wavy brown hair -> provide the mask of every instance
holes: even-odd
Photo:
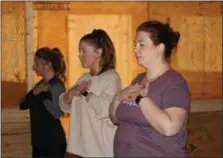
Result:
[[[115,48],[113,43],[111,39],[105,31],[101,29],[94,29],[91,33],[87,34],[80,39],[80,41],[85,41],[91,44],[97,49],[102,49],[102,53],[101,58],[99,63],[100,65],[101,71],[98,73],[100,74],[110,69],[115,69]]]
[[[41,47],[43,48],[39,48],[35,53],[35,56],[49,63],[51,63],[52,67],[53,70],[56,76],[57,76],[64,81],[66,81],[65,73],[66,69],[66,67],[63,55],[59,49],[57,48],[49,49],[51,48],[45,47]]]

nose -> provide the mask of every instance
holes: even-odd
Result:
[[[138,55],[139,54],[139,50],[135,45],[134,49],[135,55]]]
[[[82,58],[83,56],[83,51],[81,50],[79,50],[78,58]]]
[[[136,45],[134,48],[134,51],[136,54],[137,50]]]
[[[79,60],[80,59],[82,59],[82,54],[80,52],[78,55]]]

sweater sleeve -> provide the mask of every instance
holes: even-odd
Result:
[[[100,85],[102,85],[102,93],[99,95],[97,95],[93,94],[90,98],[88,102],[89,107],[95,112],[97,118],[100,119],[109,118],[109,107],[116,93],[118,93],[121,89],[121,81],[118,75],[116,74],[114,75],[109,75],[105,77],[104,77],[103,81],[100,81]],[[103,82],[105,83],[102,83]]]
[[[59,105],[62,111],[65,112],[70,113],[71,107],[73,105],[69,104],[66,104],[63,100],[63,98],[66,93],[62,93],[59,97]],[[77,81],[75,85],[73,87],[84,79],[85,79],[85,78],[87,74],[88,73],[84,73]]]
[[[64,98],[65,93],[62,93],[59,97],[59,105],[62,111],[65,112],[70,113],[71,105],[72,104],[66,104],[63,100],[63,96]]]

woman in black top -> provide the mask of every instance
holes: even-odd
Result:
[[[65,133],[61,124],[60,118],[64,113],[60,110],[59,103],[59,97],[61,93],[65,92],[65,88],[64,84],[62,80],[65,79],[64,73],[66,68],[65,63],[63,59],[63,55],[61,54],[60,50],[56,48],[52,49],[45,47],[37,50],[35,54],[33,68],[37,75],[42,77],[42,80],[36,84],[32,90],[25,95],[20,102],[20,109],[25,110],[29,109],[30,111],[31,134],[32,152],[33,157],[63,157],[66,149],[66,140]]]

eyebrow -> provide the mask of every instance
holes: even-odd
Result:
[[[137,41],[135,40],[134,39],[134,43],[141,42],[145,40],[141,39]]]

